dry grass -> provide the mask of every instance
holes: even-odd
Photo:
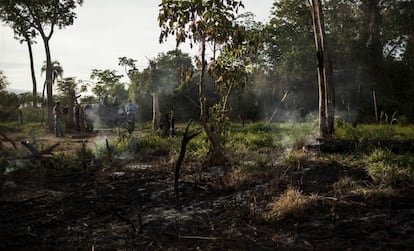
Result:
[[[337,182],[333,184],[333,191],[335,195],[339,197],[350,193],[355,190],[360,186],[357,182],[353,180],[348,176],[343,176],[345,177],[341,177]]]
[[[394,188],[390,186],[372,186],[370,187],[359,187],[353,191],[355,194],[359,194],[363,196],[367,199],[374,200],[379,200],[383,199],[392,198],[396,196],[396,192]]]
[[[292,216],[298,219],[302,218],[306,209],[312,205],[317,199],[317,195],[311,195],[309,196],[303,195],[301,191],[297,188],[289,187],[282,195],[268,205],[270,211],[267,215],[269,219],[275,219],[280,220],[285,218],[288,216]]]
[[[362,196],[366,199],[370,199],[372,200],[386,198],[390,198],[395,197],[396,193],[395,189],[390,186],[377,185],[367,184],[361,184],[347,176],[340,178],[333,186],[333,190],[336,197],[345,197],[350,195],[357,196]]]
[[[283,161],[284,165],[292,169],[293,170],[300,170],[304,168],[304,166],[308,165],[311,157],[308,152],[300,150],[298,151],[291,151],[284,157]]]

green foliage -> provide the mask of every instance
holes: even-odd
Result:
[[[102,102],[110,95],[114,100],[116,98],[116,102],[119,104],[125,104],[128,98],[128,93],[125,88],[124,84],[119,82],[123,75],[118,75],[116,71],[107,69],[103,70],[93,69],[91,75],[91,79],[96,80],[95,86],[93,87],[92,91],[96,96],[99,101]]]
[[[190,156],[198,161],[201,161],[205,159],[209,152],[209,145],[206,133],[202,132],[196,137],[189,142],[188,141],[187,147],[189,156]]]
[[[19,130],[19,126],[17,122],[18,121],[0,121],[0,131],[4,132],[17,131]]]
[[[38,138],[46,133],[45,128],[41,126],[42,125],[38,122],[32,122],[22,126],[22,128],[26,136],[30,138],[34,143]]]
[[[18,107],[19,107],[21,102],[19,96],[13,93],[10,93],[6,91],[0,90],[0,116],[2,121],[6,120],[15,119],[16,119],[17,111]]]
[[[275,136],[273,132],[258,131],[242,132],[229,131],[226,135],[227,139],[226,144],[228,149],[243,150],[241,149],[250,150],[257,150],[264,147],[275,147],[277,142],[275,140]]]
[[[41,122],[42,119],[46,112],[43,108],[34,108],[31,106],[27,106],[22,108],[21,109],[22,116],[23,122],[22,120],[23,124],[30,123]]]
[[[214,1],[210,0],[206,1],[191,0],[187,1],[167,0],[161,3],[158,19],[161,28],[160,43],[167,39],[169,35],[175,35],[177,45],[186,41],[189,40],[192,46],[193,42],[197,43],[203,40],[214,41],[220,44],[224,43],[230,37],[231,33],[229,28],[233,26],[234,14],[240,7],[244,7],[241,1],[232,0],[226,1]]]
[[[108,141],[109,149],[111,156],[116,157],[131,157],[139,155],[147,155],[160,156],[167,155],[171,152],[179,149],[180,142],[180,138],[176,137],[167,137],[169,138],[162,137],[154,133],[149,134],[139,138],[132,136],[128,136],[119,138],[114,141]],[[106,144],[106,140],[103,138],[95,142],[94,154],[99,158],[105,158],[108,154],[108,148]]]

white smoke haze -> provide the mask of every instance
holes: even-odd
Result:
[[[347,110],[335,110],[335,117],[338,118],[342,119],[349,123],[354,124],[358,121],[358,112],[354,110],[349,109]]]

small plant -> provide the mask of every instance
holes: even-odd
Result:
[[[39,128],[39,124],[37,123],[30,123],[25,125],[23,130],[26,136],[28,136],[34,143],[36,140],[39,136],[38,130]]]
[[[306,209],[312,205],[317,199],[316,195],[307,196],[302,194],[302,192],[297,188],[289,187],[282,195],[268,205],[270,209],[268,216],[269,219],[276,219],[280,220],[285,218],[289,216],[293,216],[294,218],[299,219],[303,217]]]

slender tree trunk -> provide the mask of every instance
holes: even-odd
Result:
[[[210,163],[214,165],[223,165],[225,162],[225,158],[224,151],[221,146],[217,139],[216,135],[214,133],[210,128],[208,122],[206,108],[206,99],[204,94],[205,92],[205,84],[204,80],[206,69],[205,56],[206,46],[206,42],[204,39],[201,44],[201,70],[199,82],[199,92],[200,114],[200,122],[206,133],[209,140],[211,144],[211,150]]]
[[[205,53],[206,47],[205,43],[206,43],[203,39],[201,46],[201,69],[199,83],[199,87],[198,91],[200,108],[200,120],[202,124],[207,120],[206,116],[205,105],[205,95],[204,97],[205,89],[205,82],[204,84],[205,70],[206,67],[205,62]]]
[[[49,41],[46,37],[44,40],[45,51],[46,55],[46,80],[45,80],[47,96],[47,124],[50,131],[53,131],[54,125],[53,111],[54,103],[53,97],[52,78],[52,67],[50,49],[49,45]]]
[[[312,15],[314,27],[315,42],[318,67],[319,104],[319,129],[320,137],[324,138],[333,136],[334,130],[335,102],[335,97],[334,84],[332,74],[332,69],[329,58],[324,27],[324,19],[322,9],[322,5],[320,0],[312,0]]]
[[[152,93],[153,101],[153,107],[152,105],[153,115],[152,126],[154,131],[155,131],[159,128],[160,124],[161,114],[160,115],[159,101],[159,97],[157,92],[156,91]]]
[[[33,53],[31,43],[29,38],[27,37],[25,37],[27,44],[29,53],[30,63],[31,74],[33,87],[33,93],[32,91],[33,99],[33,107],[36,108],[37,106],[37,85],[35,72],[34,67]]]
[[[36,25],[39,32],[42,38],[44,44],[46,57],[46,78],[45,83],[47,91],[47,124],[49,131],[53,132],[54,128],[53,107],[54,107],[53,94],[53,90],[52,86],[53,82],[52,75],[52,66],[50,49],[49,42],[52,35],[54,31],[54,26],[52,23],[49,33],[48,37],[46,35],[40,23],[40,22],[37,21]]]

